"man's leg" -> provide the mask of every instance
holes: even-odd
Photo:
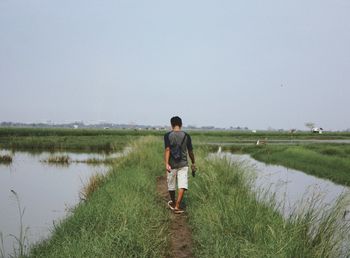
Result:
[[[176,170],[174,169],[169,172],[167,172],[167,178],[168,190],[170,197],[170,198],[172,202],[172,206],[175,207],[176,200],[175,199],[176,181]]]
[[[188,188],[188,167],[183,167],[177,171],[178,187],[178,197],[176,203],[175,209],[180,209],[180,206],[185,192]]]
[[[170,198],[173,204],[175,204],[176,200],[175,202],[175,191],[169,191]]]
[[[187,190],[183,188],[179,188],[178,193],[178,197],[176,202],[175,209],[179,209],[184,195],[184,192]]]

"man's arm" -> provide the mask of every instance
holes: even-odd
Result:
[[[191,160],[192,164],[195,164],[195,157],[192,149],[190,152],[189,150],[189,156]]]
[[[170,152],[170,148],[168,147],[166,147],[164,153],[164,158],[165,166],[167,171],[170,172],[171,168],[170,164],[169,166]]]
[[[193,151],[192,140],[190,136],[188,135],[187,145],[188,153],[192,163],[191,167],[192,171],[196,171],[195,161],[195,157]]]
[[[165,147],[164,156],[165,167],[168,172],[170,172],[171,168],[170,164],[169,166],[170,152],[170,143],[168,135],[169,135],[168,133],[164,135],[164,143]]]

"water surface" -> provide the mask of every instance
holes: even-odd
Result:
[[[342,195],[350,196],[350,188],[348,187],[336,184],[326,179],[319,178],[294,169],[290,169],[279,165],[270,165],[256,160],[247,154],[234,154],[227,152],[219,152],[217,155],[222,158],[224,157],[233,162],[241,163],[239,164],[253,168],[256,173],[256,179],[254,183],[255,190],[260,191],[263,189],[274,195],[276,202],[281,205],[278,206],[279,211],[287,218],[296,209],[304,207],[310,204],[311,200],[318,200],[319,206],[325,207],[329,207],[335,204],[337,199]],[[346,220],[350,220],[350,213],[346,213]],[[346,210],[350,208],[349,206]]]
[[[16,152],[11,155],[13,155],[13,162],[9,165],[0,164],[0,231],[4,236],[4,247],[7,254],[11,254],[13,249],[14,241],[10,234],[17,236],[19,235],[19,213],[15,197],[11,190],[15,191],[19,196],[22,209],[25,208],[25,212],[23,218],[23,224],[29,228],[28,235],[29,243],[31,244],[48,237],[53,226],[53,221],[57,222],[61,219],[69,215],[69,210],[79,202],[79,193],[84,183],[86,183],[90,176],[95,173],[104,173],[108,170],[108,166],[99,164],[93,166],[83,163],[72,163],[66,166],[49,164],[41,161],[52,155],[47,152],[37,154],[33,154],[26,152]],[[85,160],[89,158],[95,158],[102,159],[110,156],[99,154],[88,154],[66,153],[55,153],[61,155],[68,155],[73,160]],[[2,154],[10,152],[1,149]],[[111,154],[114,158],[121,154]]]

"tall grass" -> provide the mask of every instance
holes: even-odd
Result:
[[[106,176],[104,183],[97,188],[89,197],[87,202],[80,203],[74,210],[72,215],[55,227],[51,238],[33,247],[29,257],[165,257],[168,243],[168,237],[167,232],[169,215],[168,211],[159,205],[159,198],[156,192],[156,176],[163,173],[162,156],[162,148],[160,143],[152,138],[147,138],[135,143],[134,151],[127,156],[118,159],[113,168]]]
[[[27,253],[28,252],[27,235],[29,228],[24,226],[23,219],[25,211],[25,208],[22,209],[21,206],[19,197],[16,191],[12,190],[11,191],[11,192],[14,196],[16,200],[19,216],[19,234],[18,236],[11,234],[9,235],[15,239],[17,246],[18,247],[14,247],[13,253],[14,254],[10,256],[17,257],[24,257]]]
[[[196,178],[192,181],[188,207],[190,223],[193,228],[193,234],[196,246],[195,257],[337,257],[344,256],[340,238],[349,233],[349,227],[345,227],[339,223],[342,209],[340,204],[329,210],[322,210],[314,209],[312,205],[304,208],[303,212],[294,213],[290,218],[285,220],[277,210],[277,206],[272,197],[261,203],[258,193],[252,192],[252,178],[250,173],[240,165],[223,160],[207,160],[199,159],[200,170]],[[350,255],[350,251],[345,254]]]
[[[4,239],[3,234],[0,230],[0,257],[3,258],[4,258],[6,254],[5,252],[4,243]]]

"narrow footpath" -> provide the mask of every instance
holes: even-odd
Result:
[[[170,218],[171,219],[170,226],[170,245],[169,258],[186,258],[193,257],[193,252],[192,250],[193,246],[192,239],[191,230],[187,222],[187,216],[186,212],[183,214],[174,214],[169,208]],[[157,177],[157,190],[163,202],[163,206],[168,209],[167,204],[168,199],[169,201],[169,196],[167,188],[167,183],[165,175],[163,176]]]

